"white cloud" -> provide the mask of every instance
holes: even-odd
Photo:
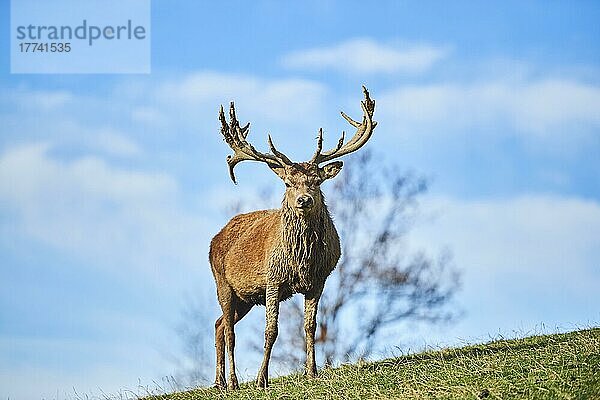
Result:
[[[448,53],[448,49],[444,47],[421,44],[395,46],[379,43],[371,39],[360,38],[354,39],[331,46],[295,51],[284,56],[282,60],[283,65],[289,68],[317,70],[327,69],[358,74],[371,73],[392,73],[396,72],[409,73],[420,73],[428,70],[437,62],[445,57]]]
[[[5,92],[0,95],[0,101],[12,104],[18,104],[21,108],[26,109],[49,111],[54,111],[60,109],[73,102],[74,96],[70,92],[63,90],[32,90],[22,87],[9,92]]]
[[[132,157],[139,156],[142,152],[142,151],[138,144],[124,135],[112,129],[100,129],[94,135],[92,140],[96,148],[102,150],[108,154],[123,157]]]
[[[167,118],[161,111],[154,107],[142,106],[135,108],[132,112],[132,118],[134,121],[144,123],[150,125],[157,125],[162,126],[166,124]]]
[[[469,264],[482,265],[490,265],[491,260],[504,271],[516,273],[533,273],[546,272],[576,265],[582,266],[589,265],[600,252],[600,203],[592,200],[548,195],[525,195],[514,198],[482,200],[462,200],[450,198],[434,198],[424,205],[435,213],[434,218],[427,224],[431,230],[426,231],[423,238],[428,237],[438,242],[446,240],[457,246],[456,249]]]
[[[326,91],[324,86],[316,82],[302,79],[289,79],[269,80],[246,75],[227,74],[212,72],[198,72],[177,80],[164,83],[157,88],[156,93],[158,100],[184,111],[190,111],[196,114],[208,111],[215,121],[219,104],[227,106],[231,100],[236,102],[236,107],[246,115],[276,121],[301,122],[302,118],[319,112]]]
[[[542,79],[514,82],[500,80],[489,82],[462,84],[454,84],[450,83],[406,86],[379,95],[380,118],[398,129],[429,134],[446,133],[453,130],[497,126],[542,137],[565,132],[565,128],[569,128],[569,135],[573,135],[578,129],[597,129],[600,125],[600,87],[566,79]]]
[[[600,283],[598,264],[600,257],[600,202],[578,198],[547,195],[526,195],[507,199],[464,200],[445,197],[432,198],[422,206],[434,216],[415,228],[410,237],[412,245],[433,249],[446,245],[452,250],[457,266],[464,271],[464,289],[460,296],[467,312],[464,331],[471,335],[475,332],[490,333],[501,329],[512,330],[521,322],[529,326],[545,323],[549,326],[584,324],[599,317],[600,302],[595,294]]]
[[[101,96],[85,96],[66,91],[48,91],[20,88],[14,91],[14,97],[4,93],[0,94],[0,105],[3,101],[11,104],[7,109],[0,110],[0,124],[6,126],[7,145],[15,142],[32,141],[49,141],[63,150],[123,158],[132,158],[141,156],[143,152],[141,144],[133,138],[139,135],[139,128],[130,124],[122,117],[123,111],[129,106],[116,99],[109,101]],[[16,106],[12,110],[10,106]]]
[[[197,243],[207,243],[208,238],[202,217],[184,208],[178,183],[168,174],[121,169],[109,165],[101,158],[88,156],[69,161],[61,161],[50,156],[50,145],[36,143],[10,149],[0,156],[0,202],[18,215],[13,233],[20,233],[66,253],[119,273],[131,276],[137,275],[154,280],[172,279],[185,281],[187,272],[204,262],[206,249]],[[169,272],[161,271],[165,267]]]
[[[297,157],[308,157],[308,153],[313,150],[317,130],[326,118],[328,91],[324,85],[310,80],[290,78],[282,79],[266,79],[250,75],[231,74],[203,71],[190,74],[177,79],[165,80],[152,87],[148,87],[142,97],[135,99],[136,103],[143,107],[143,112],[135,112],[133,118],[137,121],[143,120],[149,126],[154,119],[160,122],[149,129],[159,129],[161,137],[176,136],[180,139],[172,144],[180,148],[182,139],[197,141],[202,137],[202,148],[207,149],[211,146],[225,156],[228,150],[222,143],[219,127],[218,116],[219,106],[223,105],[227,111],[230,102],[234,100],[238,118],[242,124],[251,123],[251,142],[259,148],[266,151],[267,141],[267,133],[272,133],[275,144],[293,159]],[[304,139],[299,144],[298,137],[301,135]],[[311,149],[307,152],[304,147],[310,145]]]

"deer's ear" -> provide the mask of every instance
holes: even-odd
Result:
[[[269,167],[280,179],[285,180],[286,176],[286,172],[284,167],[278,166],[280,165],[269,164]]]
[[[321,174],[323,181],[334,177],[341,171],[343,164],[343,162],[339,161],[335,161],[333,162],[328,164],[320,168]]]

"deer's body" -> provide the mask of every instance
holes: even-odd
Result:
[[[248,160],[265,162],[285,183],[286,189],[281,208],[276,210],[264,210],[234,216],[211,242],[209,258],[217,289],[218,298],[223,314],[215,323],[215,342],[217,358],[215,385],[225,388],[225,348],[229,359],[229,389],[238,388],[234,355],[235,340],[234,325],[247,314],[254,305],[266,305],[265,351],[257,382],[260,387],[268,386],[268,367],[272,348],[278,333],[278,321],[279,303],[298,293],[304,294],[304,325],[306,337],[306,373],[312,377],[316,375],[314,344],[318,303],[326,280],[335,267],[340,257],[340,240],[326,206],[320,186],[325,180],[335,177],[342,168],[342,162],[335,161],[321,167],[319,164],[352,152],[363,146],[369,138],[376,124],[372,119],[375,105],[364,88],[365,100],[361,104],[364,112],[362,124],[341,113],[358,131],[345,145],[343,133],[336,148],[321,153],[323,138],[321,129],[316,153],[309,162],[294,163],[276,149],[269,136],[271,154],[258,152],[246,141],[249,125],[240,128],[233,104],[230,109],[230,125],[226,120],[222,107],[220,114],[223,136],[235,154],[227,158],[231,178],[235,182],[233,169],[237,163]]]
[[[309,219],[298,217],[290,210],[263,210],[235,216],[212,240],[209,259],[215,276],[219,275],[220,283],[230,285],[237,301],[253,305],[265,305],[265,296],[267,283],[277,281],[280,286],[280,301],[286,300],[296,293],[306,294],[323,286],[326,279],[334,269],[340,256],[340,245],[339,238],[327,209],[324,206],[320,213]]]

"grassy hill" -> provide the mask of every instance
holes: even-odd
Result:
[[[307,380],[300,373],[272,380],[267,391],[255,389],[251,383],[243,384],[241,391],[227,392],[204,388],[191,391],[157,396],[153,399],[176,400],[209,399],[414,399],[429,398],[452,399],[523,399],[527,398],[544,399],[600,399],[600,327],[568,333],[530,337],[513,340],[500,340],[485,344],[422,353],[370,363],[360,363],[321,371],[318,380]]]

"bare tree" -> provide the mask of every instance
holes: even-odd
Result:
[[[175,331],[180,340],[180,351],[166,354],[168,361],[174,364],[176,370],[173,377],[178,386],[179,391],[200,385],[209,383],[209,376],[213,371],[212,361],[214,349],[213,334],[213,326],[210,322],[209,310],[205,303],[194,297],[188,295],[181,311],[181,316]]]
[[[459,285],[459,275],[446,250],[435,260],[422,251],[411,252],[407,247],[406,238],[415,217],[418,197],[427,190],[426,181],[409,173],[402,173],[396,168],[385,168],[380,160],[367,151],[357,156],[350,162],[342,175],[327,191],[328,204],[333,214],[342,244],[342,256],[335,271],[327,282],[320,304],[316,342],[317,354],[328,365],[370,356],[375,351],[385,351],[377,343],[385,343],[381,336],[397,332],[403,323],[414,321],[433,323],[448,322],[458,315],[450,302]],[[273,356],[274,360],[287,366],[302,360],[304,346],[301,303],[293,301],[282,308],[282,321],[279,349]]]

